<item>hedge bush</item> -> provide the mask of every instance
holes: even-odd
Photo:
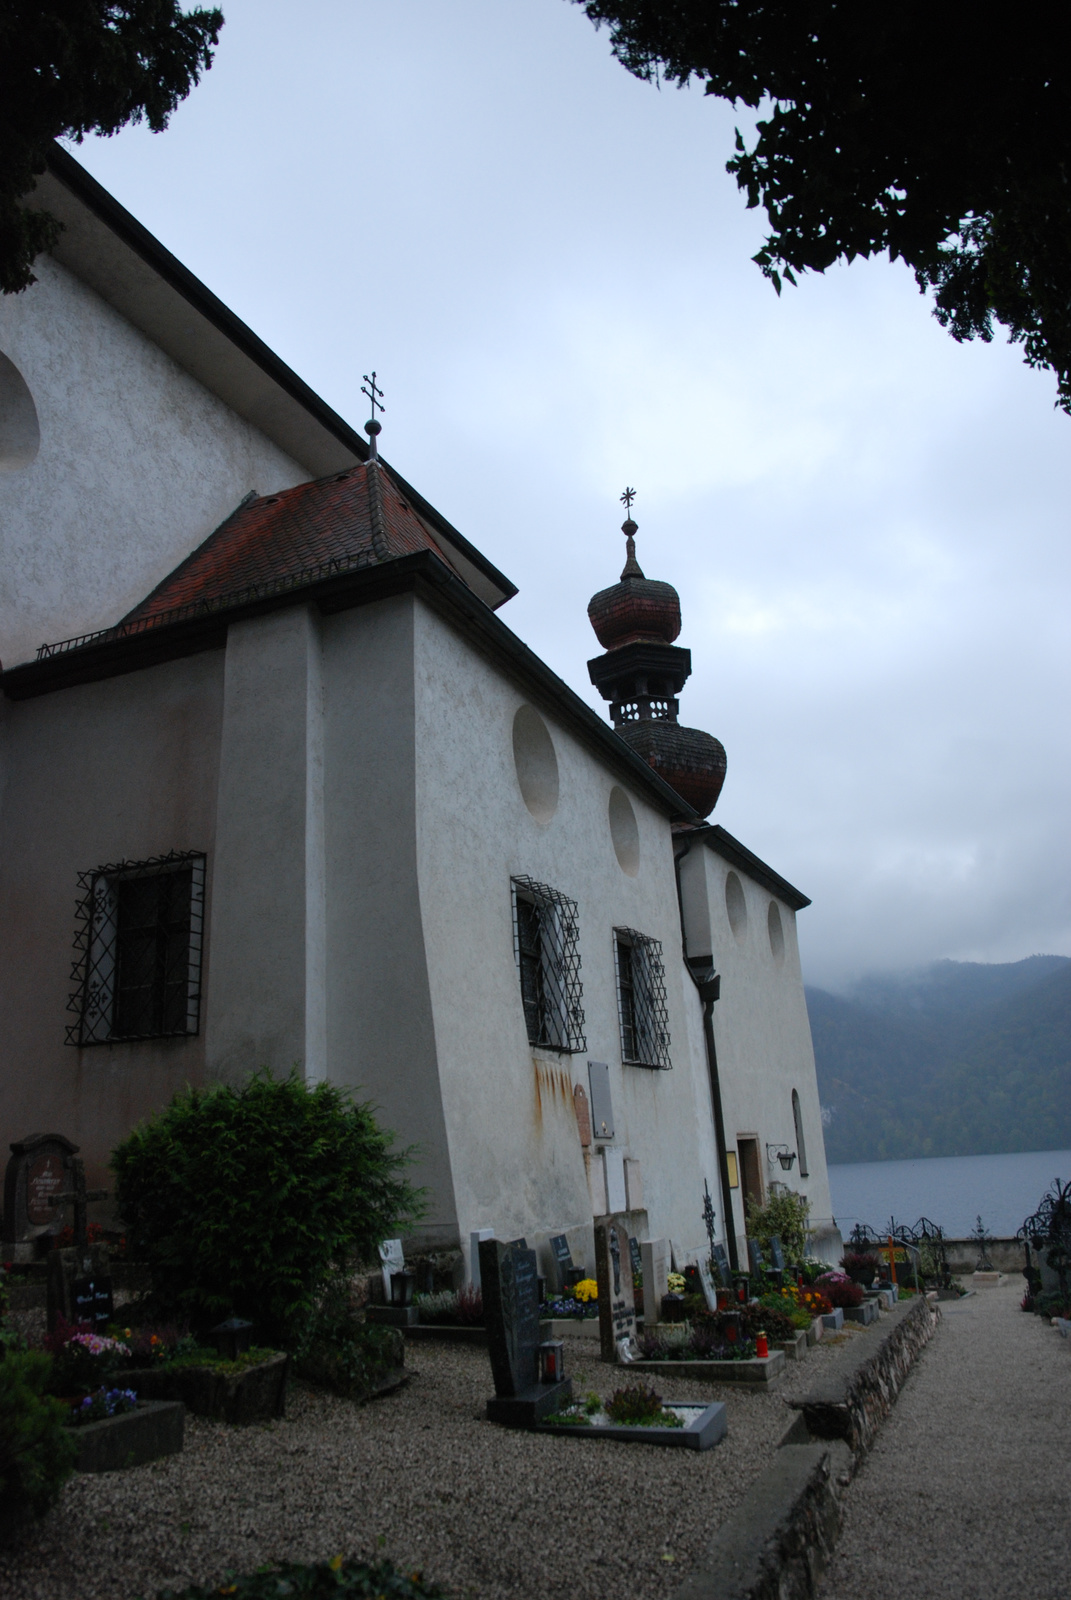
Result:
[[[377,1243],[420,1215],[423,1196],[400,1175],[412,1153],[393,1149],[393,1135],[378,1129],[371,1105],[355,1102],[348,1092],[324,1082],[309,1088],[296,1072],[281,1081],[262,1071],[239,1088],[224,1085],[181,1091],[168,1107],[139,1126],[112,1154],[118,1206],[127,1230],[129,1251],[149,1264],[155,1313],[187,1320],[201,1329],[233,1314],[255,1322],[257,1343],[273,1342],[289,1348],[301,1341],[325,1284],[348,1257],[374,1258]]]
[[[6,1524],[14,1514],[42,1515],[57,1500],[63,1484],[73,1470],[78,1449],[66,1425],[67,1407],[45,1394],[52,1366],[51,1356],[41,1351],[8,1351],[0,1361],[0,1515]]]

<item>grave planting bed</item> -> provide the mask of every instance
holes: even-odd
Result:
[[[187,1415],[184,1452],[124,1472],[80,1475],[69,1481],[56,1508],[38,1524],[22,1528],[0,1552],[0,1591],[7,1600],[122,1600],[196,1582],[222,1582],[227,1571],[249,1572],[262,1563],[374,1552],[474,1600],[502,1600],[562,1592],[576,1600],[604,1600],[607,1594],[629,1595],[629,1600],[669,1600],[706,1551],[712,1534],[771,1461],[791,1415],[783,1400],[812,1387],[839,1346],[865,1335],[846,1331],[790,1365],[776,1394],[649,1373],[665,1401],[721,1401],[726,1407],[728,1434],[714,1450],[668,1449],[654,1456],[608,1439],[596,1449],[583,1449],[572,1439],[499,1427],[484,1417],[492,1386],[487,1352],[467,1346],[429,1343],[409,1347],[410,1385],[371,1406],[359,1406],[293,1381],[285,1418],[242,1429]],[[606,1400],[628,1377],[598,1360],[597,1347],[576,1339],[568,1344],[566,1369],[578,1396],[595,1390]]]

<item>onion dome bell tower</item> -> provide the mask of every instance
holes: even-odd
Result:
[[[629,515],[621,528],[626,537],[627,560],[618,583],[594,595],[588,606],[588,618],[605,653],[588,662],[590,679],[609,704],[615,731],[701,816],[706,817],[716,804],[726,773],[726,752],[719,741],[707,733],[678,724],[678,696],[691,671],[690,651],[673,644],[682,629],[679,596],[671,584],[646,578],[635,557],[636,524],[629,513],[634,491],[628,489],[622,497]]]

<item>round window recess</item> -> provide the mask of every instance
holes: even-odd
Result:
[[[640,853],[638,824],[632,803],[627,793],[619,786],[615,786],[610,793],[608,809],[609,824],[612,842],[619,866],[629,877],[635,877],[639,871]]]
[[[38,416],[32,395],[19,370],[7,356],[0,352],[0,471],[18,471],[30,466],[37,456],[40,445],[40,430]]]
[[[539,823],[547,824],[557,811],[559,797],[559,776],[557,760],[551,736],[541,715],[531,705],[522,705],[515,714],[512,733],[515,768],[521,795],[528,810]]]
[[[780,910],[776,901],[771,899],[768,911],[768,931],[770,946],[775,962],[779,965],[783,963],[785,951],[785,942],[783,926]]]
[[[737,942],[743,944],[747,933],[748,919],[746,901],[740,878],[731,870],[726,878],[725,893],[726,908],[731,929]]]

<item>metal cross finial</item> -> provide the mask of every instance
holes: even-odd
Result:
[[[372,412],[372,420],[375,421],[376,409],[383,413],[385,409],[382,403],[383,392],[376,382],[376,373],[374,369],[371,375],[363,374],[364,382],[361,392],[370,399]]]
[[[715,1240],[715,1214],[707,1180],[704,1178],[704,1193],[703,1218],[709,1240],[711,1255],[713,1255]]]
[[[622,504],[625,505],[627,516],[631,517],[631,506],[636,494],[635,489],[627,486],[625,492],[619,497]]]

